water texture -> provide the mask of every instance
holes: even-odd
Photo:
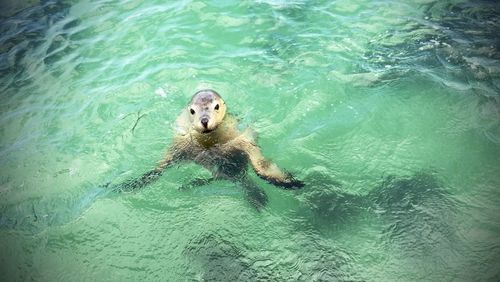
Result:
[[[139,281],[500,281],[500,40],[500,5],[495,1],[365,1],[290,1],[274,0],[246,1],[1,1],[0,21],[0,281]],[[302,190],[287,191],[266,183],[249,170],[249,177],[267,194],[268,204],[258,212],[248,201],[240,184],[229,181],[205,181],[211,173],[191,163],[170,167],[159,180],[139,191],[116,193],[106,188],[133,178],[155,167],[173,138],[175,119],[197,89],[214,88],[224,97],[230,112],[239,118],[241,129],[251,126],[265,155],[306,183]]]

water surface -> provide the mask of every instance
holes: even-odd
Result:
[[[193,1],[77,1],[4,1],[0,23],[0,281],[140,280],[289,281],[363,280],[368,281],[500,281],[500,177],[500,43],[498,39],[500,5],[492,1]],[[266,183],[250,171],[250,177],[268,194],[269,204],[259,213],[246,200],[239,184],[220,180],[197,188],[189,184],[193,178],[209,178],[209,172],[191,163],[172,168],[146,189],[131,193],[108,193],[103,185],[133,178],[154,167],[172,140],[174,120],[196,90],[215,88],[244,127],[255,129],[264,154],[307,184],[301,191],[285,191]]]

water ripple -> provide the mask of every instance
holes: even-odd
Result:
[[[0,258],[7,272],[0,280],[28,280],[33,272],[42,280],[99,280],[113,272],[117,280],[261,280],[307,281],[356,280],[447,280],[459,277],[468,280],[488,280],[499,276],[492,271],[498,258],[497,197],[500,134],[498,24],[499,4],[491,1],[295,1],[267,0],[238,2],[185,0],[168,3],[157,1],[77,1],[18,1],[1,11],[0,26],[0,241],[7,242]],[[268,205],[258,213],[249,206],[240,187],[235,183],[217,182],[197,188],[190,187],[192,178],[209,176],[207,171],[193,164],[183,164],[168,171],[158,182],[136,193],[114,195],[103,193],[103,184],[131,178],[155,166],[173,137],[172,124],[195,90],[215,87],[241,122],[241,129],[251,126],[259,135],[258,142],[264,154],[307,184],[302,191],[282,191],[260,179],[249,169],[249,175],[269,197]]]

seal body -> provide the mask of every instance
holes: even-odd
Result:
[[[256,206],[265,204],[267,199],[263,191],[246,177],[249,163],[259,177],[275,185],[286,189],[299,188],[305,185],[300,181],[295,179],[291,174],[281,170],[277,165],[265,159],[255,141],[251,130],[239,131],[237,127],[237,120],[226,112],[226,104],[218,93],[213,90],[208,89],[196,92],[188,105],[177,118],[176,125],[176,134],[170,147],[157,167],[151,172],[145,174],[141,179],[146,183],[160,175],[165,169],[175,163],[185,161],[193,161],[211,171],[214,179],[226,179],[238,181],[243,184],[247,193]]]

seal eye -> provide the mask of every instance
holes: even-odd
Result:
[[[219,104],[216,104],[215,109],[215,110],[219,110]]]
[[[195,113],[195,112],[191,107],[190,112],[193,116]]]

